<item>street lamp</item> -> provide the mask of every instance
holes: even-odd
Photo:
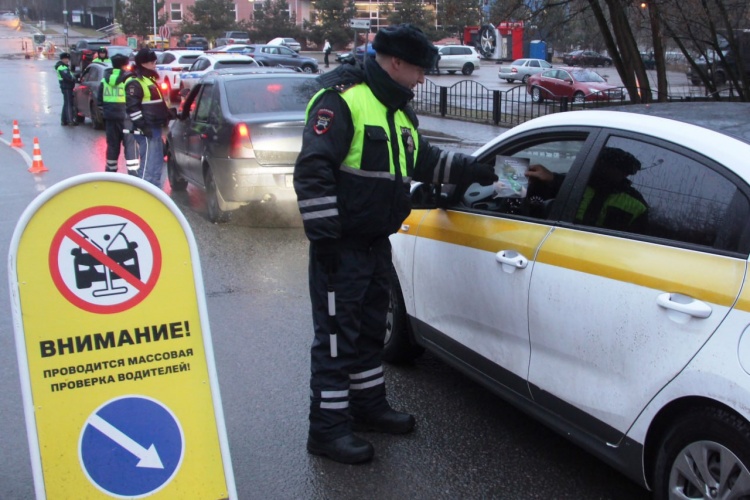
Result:
[[[157,17],[156,4],[156,0],[153,0],[153,32],[154,38],[153,36],[154,43],[155,45],[157,38]]]

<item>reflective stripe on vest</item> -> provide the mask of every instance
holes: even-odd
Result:
[[[129,78],[118,84],[109,83],[112,82],[116,82],[122,71],[118,69],[114,69],[108,79],[106,78],[102,80],[103,90],[103,102],[108,103],[126,103],[125,85],[129,79]]]
[[[625,192],[611,194],[607,197],[596,218],[596,226],[601,227],[604,223],[606,219],[608,208],[613,207],[623,211],[631,216],[628,223],[632,224],[636,219],[647,211],[646,205],[641,201]],[[595,190],[588,185],[585,190],[583,198],[576,215],[576,221],[583,221],[589,206],[596,194]]]
[[[389,163],[389,170],[391,177],[396,175],[395,167],[393,163],[393,152],[392,148],[393,140],[387,118],[388,110],[374,95],[369,87],[365,84],[358,84],[346,90],[340,94],[350,109],[354,134],[349,151],[342,165],[360,171],[363,160],[362,156],[366,125],[382,127],[388,137]],[[418,150],[417,131],[409,118],[403,111],[399,110],[394,113],[395,130],[402,140],[404,133],[408,132],[411,137],[410,144],[413,148],[411,161],[407,163],[407,145],[404,140],[398,141],[400,176],[404,179],[410,176],[412,172],[407,172],[407,164],[414,165],[416,161]],[[316,94],[309,103],[307,111],[308,117],[312,106],[326,89],[323,89]]]

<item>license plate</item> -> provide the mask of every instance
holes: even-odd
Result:
[[[288,188],[293,188],[293,174],[286,174],[285,177],[285,186]]]

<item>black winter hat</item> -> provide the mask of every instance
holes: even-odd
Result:
[[[126,56],[121,54],[115,54],[111,59],[112,67],[116,69],[120,69],[127,65],[130,59]]]
[[[61,52],[59,58],[61,60],[66,59],[70,59],[70,54],[66,52]]]
[[[380,29],[377,33],[372,46],[376,52],[393,56],[420,67],[427,69],[434,67],[438,57],[438,50],[427,38],[420,28],[410,24],[401,24]]]
[[[157,57],[155,53],[151,49],[145,48],[141,48],[137,53],[135,57],[135,61],[136,65],[140,66],[148,62],[156,61]]]
[[[108,55],[108,51],[106,47],[100,47],[97,51],[98,54],[105,53],[103,54]]]
[[[629,176],[638,172],[641,168],[641,162],[632,154],[619,148],[611,147],[605,147],[602,151],[596,163],[595,168],[610,166],[616,168]]]

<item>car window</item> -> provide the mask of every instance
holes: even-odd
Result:
[[[629,138],[611,137],[597,158],[575,215],[576,224],[637,233],[711,248],[722,251],[748,253],[747,222],[750,218],[750,202],[741,182],[728,173],[673,150]],[[604,196],[604,190],[617,193]],[[621,184],[614,188],[616,181]]]
[[[162,63],[164,63],[164,64],[173,62],[175,60],[175,56],[173,54],[169,53],[163,53],[162,56],[163,56]]]
[[[191,55],[184,55],[179,57],[178,62],[180,64],[190,64],[192,63],[196,60],[198,56],[196,54],[195,56]]]
[[[290,56],[297,53],[293,51],[293,50],[286,47],[280,47],[277,49],[280,55]]]
[[[528,63],[529,68],[530,67],[534,67],[535,68],[540,66],[538,61],[532,60]]]
[[[194,120],[197,122],[202,122],[206,123],[210,121],[212,107],[214,106],[214,84],[203,84],[195,111]]]
[[[558,138],[535,142],[507,155],[494,154],[495,172],[500,180],[491,186],[481,186],[475,183],[466,190],[457,206],[474,211],[518,215],[544,219],[548,217],[556,201],[558,191],[582,151],[586,138],[586,134],[563,139]],[[529,167],[543,165],[553,176],[552,183],[537,182],[532,179],[527,179],[524,173]]]
[[[101,72],[95,67],[86,68],[88,71],[81,80],[87,82],[92,82],[101,80],[102,78]]]
[[[314,79],[298,79],[255,78],[249,79],[230,80],[225,82],[225,93],[230,114],[239,115],[266,112],[293,111],[304,111],[313,95],[317,92],[318,88]]]

